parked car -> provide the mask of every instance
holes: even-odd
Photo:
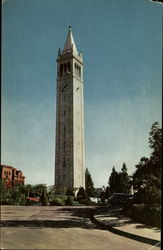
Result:
[[[114,205],[122,205],[126,203],[130,200],[134,198],[134,196],[130,194],[122,193],[113,193],[112,196],[109,197],[108,202],[109,204]]]

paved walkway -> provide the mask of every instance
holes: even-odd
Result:
[[[97,207],[70,207],[66,206],[60,207],[47,206],[43,207],[39,206],[38,207],[26,206],[1,206],[1,214],[0,249],[29,250],[33,249],[44,250],[92,250],[127,250],[125,249],[134,250],[158,250],[158,247],[156,248],[146,243],[140,242],[129,238],[125,238],[120,235],[111,232],[98,227],[90,221],[90,218],[95,211]]]
[[[123,208],[118,208],[109,207],[105,208],[102,208],[97,210],[94,216],[96,222],[109,228],[116,233],[126,236],[135,235],[135,239],[138,240],[143,241],[143,237],[144,238],[146,242],[154,242],[151,244],[156,244],[160,241],[161,235],[161,231],[157,228],[151,227],[141,223],[138,223],[129,218],[123,214],[122,209]]]

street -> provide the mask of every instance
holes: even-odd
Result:
[[[102,230],[92,223],[89,218],[95,207],[72,207],[64,206],[60,207],[48,206],[40,207],[42,206],[1,206],[1,249],[50,249],[56,250],[60,249],[67,250],[85,250],[89,249],[96,250],[122,250],[130,249],[134,250],[157,249],[150,245],[139,242],[117,235],[105,230]]]

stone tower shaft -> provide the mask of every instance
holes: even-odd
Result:
[[[72,32],[70,26],[69,29],[65,45],[62,51],[59,49],[58,53],[57,62],[57,96],[56,119],[56,141],[55,164],[55,185],[60,188],[67,188],[69,187],[74,188],[85,187],[84,150],[84,119],[83,96],[83,60],[81,52],[78,53],[73,37]]]

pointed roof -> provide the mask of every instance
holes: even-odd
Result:
[[[73,49],[73,53],[74,51],[77,55],[78,53],[78,52],[73,38],[71,26],[69,26],[69,29],[65,45],[64,46],[63,52],[69,51],[69,50]]]

